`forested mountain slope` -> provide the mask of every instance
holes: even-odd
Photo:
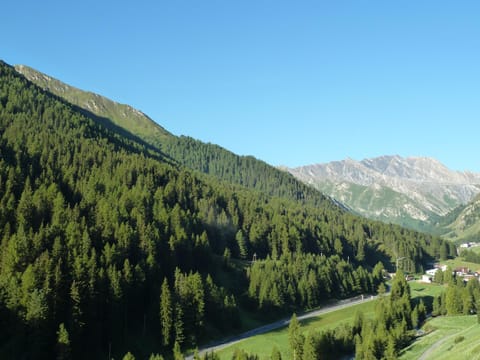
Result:
[[[98,116],[97,120],[107,126],[114,125],[121,128],[155,146],[168,157],[180,164],[195,170],[213,175],[220,179],[261,191],[269,195],[289,198],[316,205],[329,206],[330,200],[320,193],[299,181],[286,172],[280,170],[250,156],[239,156],[217,145],[202,142],[187,136],[174,136],[141,112],[126,105],[117,103],[102,96],[75,88],[27,66],[17,65],[15,69],[40,87],[53,93],[78,107]]]
[[[229,331],[241,322],[239,309],[281,311],[313,307],[328,299],[373,291],[381,280],[381,261],[388,267],[400,256],[405,270],[412,270],[450,251],[449,245],[438,238],[357,217],[340,210],[329,201],[323,206],[313,206],[282,198],[276,198],[172,165],[160,151],[97,122],[96,118],[34,85],[5,63],[0,65],[0,358],[52,358],[70,355],[74,358],[104,358],[109,354],[118,359],[128,350],[145,359],[151,351],[169,353],[175,341],[183,346],[194,346],[205,339]],[[258,260],[252,265],[244,259],[252,259],[254,253]]]

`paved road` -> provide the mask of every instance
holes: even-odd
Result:
[[[208,352],[217,351],[242,341],[250,337],[265,333],[280,328],[288,326],[291,318],[288,318],[250,330],[237,336],[227,338],[217,342],[208,345],[199,349],[199,354],[202,355]],[[356,297],[338,301],[330,305],[324,307],[320,309],[311,311],[298,316],[298,320],[302,320],[318,316],[338,310],[376,299],[378,296],[358,296]],[[190,355],[184,358],[188,360],[193,360],[193,355]]]

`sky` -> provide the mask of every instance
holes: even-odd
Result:
[[[350,158],[358,160],[382,155],[427,156],[436,158],[452,169],[480,172],[480,1],[452,1],[435,0],[373,1],[194,0],[146,1],[101,0],[63,1],[17,0],[4,2],[0,14],[0,59],[10,64],[28,65],[76,87],[98,93],[141,110],[173,134],[190,136],[206,142],[218,144],[240,155],[252,155],[271,164],[293,167]]]

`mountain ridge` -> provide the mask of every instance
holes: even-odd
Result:
[[[15,70],[37,86],[52,93],[65,101],[99,117],[98,121],[102,122],[106,127],[111,127],[110,121],[117,128],[113,130],[123,129],[159,150],[164,156],[177,164],[199,172],[214,176],[222,180],[258,190],[270,196],[285,197],[299,201],[324,206],[327,202],[336,207],[329,197],[306,185],[289,174],[251,156],[240,156],[216,144],[204,143],[188,136],[176,136],[169,132],[141,111],[135,109],[128,105],[121,104],[95,93],[78,89],[28,66],[22,65],[15,65]],[[129,108],[134,117],[123,116],[123,112],[128,113]]]
[[[398,155],[387,155],[378,157],[364,159],[360,161],[349,158],[339,161],[310,165],[287,169],[291,174],[337,200],[344,203],[356,212],[368,217],[385,221],[406,225],[411,224],[416,229],[419,221],[433,223],[440,217],[446,215],[456,207],[467,203],[480,192],[480,175],[467,171],[454,171],[449,169],[437,159],[423,156],[415,157],[402,157]]]
[[[95,114],[95,115],[107,118],[112,121],[115,125],[122,127],[136,135],[150,140],[156,137],[165,138],[173,135],[154,121],[147,115],[141,111],[127,104],[123,104],[96,93],[80,89],[65,83],[55,78],[30,67],[25,65],[14,65],[15,70],[40,87],[64,99],[69,102]]]

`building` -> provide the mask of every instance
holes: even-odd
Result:
[[[432,283],[432,276],[427,274],[423,275],[422,276],[422,277],[420,281],[424,283]]]
[[[454,270],[455,274],[459,276],[464,276],[470,274],[470,269],[467,267],[459,267]]]

